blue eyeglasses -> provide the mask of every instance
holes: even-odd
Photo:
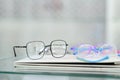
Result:
[[[72,52],[73,50],[73,55],[77,57],[75,58],[82,61],[94,63],[103,61],[109,59],[109,56],[114,53],[114,54],[118,52],[115,51],[117,51],[116,47],[113,46],[108,44],[105,44],[99,47],[100,46],[95,46],[88,44],[83,44],[81,45],[76,46],[72,47],[71,48]]]

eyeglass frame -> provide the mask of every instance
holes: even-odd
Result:
[[[33,60],[37,60],[42,58],[43,57],[45,53],[45,49],[48,47],[50,47],[50,51],[52,56],[55,58],[61,58],[65,56],[67,52],[67,47],[68,45],[66,41],[62,40],[54,40],[50,42],[50,45],[45,45],[46,44],[42,41],[30,41],[26,43],[26,46],[13,46],[14,56],[15,57],[17,57],[16,50],[16,48],[26,48],[26,53],[28,58]],[[35,59],[34,59],[30,57],[28,52],[27,47],[29,43],[33,43],[34,42],[42,42],[44,44],[44,49],[40,52],[44,52],[42,57]],[[53,52],[52,51],[52,47],[51,49],[52,43],[55,41],[63,41],[65,43],[65,47],[66,46],[64,55],[59,57],[54,56]]]
[[[105,50],[109,50],[113,47],[114,47],[113,45],[111,48],[111,44],[109,48],[104,48],[98,47],[91,45],[90,45],[89,49],[86,51],[90,51],[87,53],[91,53],[89,52],[94,51],[96,54],[100,52],[100,53]],[[88,60],[83,58],[75,57],[79,60],[81,60],[86,62],[95,63],[103,61],[109,59],[109,55],[104,56],[103,58],[96,60]],[[75,46],[73,47],[71,47],[72,52],[73,50],[73,55],[78,55],[78,50],[81,50],[79,49],[81,48],[79,48]],[[117,49],[117,54],[119,52]],[[86,44],[81,44],[84,45]],[[81,49],[82,50],[83,50],[85,49]],[[81,45],[80,44],[80,46],[81,46]],[[117,47],[115,47],[115,48],[116,48]],[[119,57],[119,54],[118,55]]]
[[[98,47],[91,45],[90,45],[89,49],[86,50],[90,52],[89,53],[92,51],[96,52],[94,53],[102,52],[103,50],[107,50],[112,48],[113,47],[105,48]],[[71,51],[72,50],[75,52],[77,51],[78,52],[78,50],[83,50],[85,49],[80,49],[77,47],[71,47]],[[73,53],[73,55],[77,55],[78,53]],[[84,45],[83,43],[82,45]],[[80,44],[80,46],[81,46],[81,45]]]

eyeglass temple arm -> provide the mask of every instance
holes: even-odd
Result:
[[[19,48],[26,48],[26,46],[13,46],[14,55],[16,58],[17,54],[16,56],[16,50],[14,49]]]

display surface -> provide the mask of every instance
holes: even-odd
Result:
[[[11,58],[6,58],[0,59],[0,74],[16,74],[21,75],[25,74],[30,75],[28,74],[33,75],[48,75],[57,76],[55,75],[62,76],[67,76],[80,77],[78,78],[82,77],[86,77],[101,78],[111,78],[115,79],[119,78],[118,79],[120,78],[120,73],[119,75],[120,71],[120,68],[118,67],[115,68],[115,66],[119,66],[117,65],[113,65],[113,67],[105,68],[106,67],[102,68],[100,67],[98,68],[102,70],[101,71],[97,71],[97,68],[93,66],[94,67],[90,67],[86,66],[88,67],[82,66],[84,67],[80,66],[82,67],[78,67],[82,69],[78,71],[68,71],[70,72],[66,71],[59,71],[61,70],[57,71],[41,70],[29,70],[25,69],[19,70],[16,69],[13,64],[15,63],[13,62],[19,58],[9,57]],[[88,68],[92,70],[89,71],[85,70]]]

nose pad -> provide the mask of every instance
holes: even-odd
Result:
[[[49,53],[50,48],[48,47],[46,48],[45,49],[45,53]]]
[[[78,52],[73,52],[73,56],[74,55],[78,54]]]

